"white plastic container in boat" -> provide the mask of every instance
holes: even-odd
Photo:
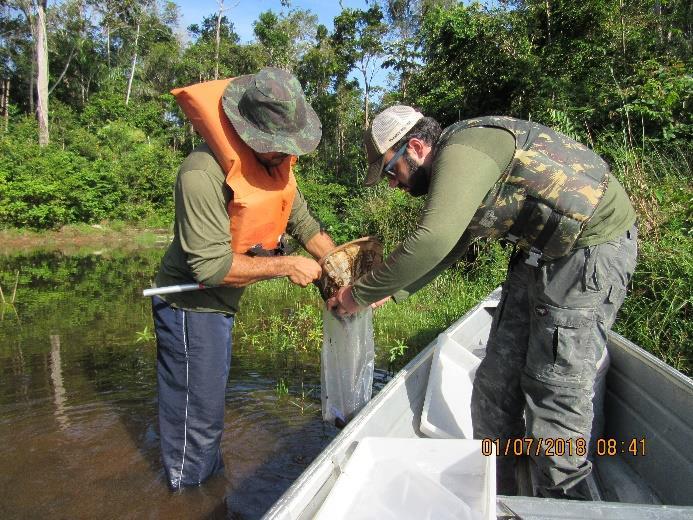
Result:
[[[443,333],[438,336],[433,356],[421,418],[420,429],[422,433],[432,438],[449,439],[473,439],[473,432],[471,414],[471,398],[474,379],[480,359],[459,344],[451,337]]]
[[[489,520],[495,519],[495,456],[482,456],[480,441],[449,439],[402,439],[367,437],[360,441],[315,517],[324,520],[356,520],[377,518],[388,520],[456,519]]]

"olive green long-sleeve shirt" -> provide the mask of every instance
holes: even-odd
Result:
[[[200,283],[211,286],[221,284],[231,267],[233,260],[229,219],[227,207],[233,193],[225,182],[225,175],[207,145],[202,145],[191,152],[180,167],[174,191],[175,207],[174,237],[163,258],[155,280],[156,287],[189,283]],[[238,310],[243,288],[226,286],[216,288],[162,296],[171,306],[203,312],[221,312],[234,315]],[[286,231],[293,236],[303,245],[320,232],[320,225],[309,213],[306,202],[301,193],[297,190]]]
[[[496,128],[470,128],[459,132],[450,139],[449,144],[437,152],[432,165],[431,180],[426,202],[415,231],[397,247],[379,268],[364,276],[354,284],[353,295],[358,305],[366,305],[392,295],[397,302],[415,292],[461,257],[471,240],[466,230],[480,204],[508,166],[515,152],[515,139],[509,131]],[[624,190],[615,177],[610,176],[607,190],[575,246],[584,247],[605,242],[617,237],[631,227],[635,220],[635,213]]]

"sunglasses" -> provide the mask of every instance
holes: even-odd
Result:
[[[398,160],[405,152],[409,143],[405,143],[392,157],[383,168],[383,173],[387,176],[394,179],[397,175],[394,169],[395,165]]]

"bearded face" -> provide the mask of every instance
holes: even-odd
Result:
[[[428,193],[430,182],[430,176],[427,169],[421,164],[420,166],[410,155],[408,151],[404,156],[405,161],[408,167],[408,175],[407,190],[412,196],[419,197]]]

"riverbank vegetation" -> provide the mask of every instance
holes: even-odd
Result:
[[[254,41],[243,43],[223,11],[211,13],[197,24],[181,29],[176,4],[138,0],[119,2],[64,0],[51,3],[11,0],[0,7],[0,229],[47,230],[121,222],[140,227],[167,228],[172,218],[172,185],[180,161],[200,141],[178,109],[168,90],[189,83],[253,73],[266,64],[288,68],[298,76],[323,124],[323,138],[317,152],[297,163],[299,183],[315,213],[338,242],[368,234],[380,236],[389,251],[411,229],[421,202],[383,188],[365,189],[360,185],[365,169],[360,133],[379,109],[394,103],[412,104],[445,124],[484,114],[505,114],[545,123],[596,149],[607,161],[629,192],[640,221],[640,262],[616,329],[680,370],[691,373],[693,259],[692,116],[691,4],[682,0],[603,1],[517,0],[465,5],[449,0],[370,1],[363,9],[343,8],[329,28],[318,23],[315,15],[296,2],[283,2],[280,11],[266,11],[253,23]],[[405,360],[417,349],[415,336],[430,338],[501,280],[506,252],[499,247],[479,243],[472,255],[406,304],[382,308],[375,323],[384,342]],[[289,321],[302,334],[315,328],[320,312],[294,309]],[[412,328],[405,345],[388,335],[389,320]],[[268,296],[252,289],[244,302],[249,305]],[[291,291],[280,284],[262,284],[257,291]],[[280,336],[286,321],[267,325]]]

